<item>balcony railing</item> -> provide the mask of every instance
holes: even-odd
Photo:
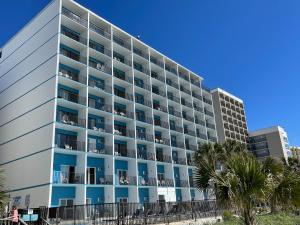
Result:
[[[170,144],[170,140],[166,138],[159,138],[155,137],[155,143],[167,145],[169,146]]]
[[[135,102],[139,104],[144,105],[148,107],[152,108],[152,102],[148,99],[140,100],[136,97],[138,96],[135,96]]]
[[[210,128],[211,129],[215,130],[215,125],[211,123],[207,122],[206,123],[206,127]]]
[[[212,116],[210,117],[214,117],[214,116],[213,112],[210,111],[206,109],[204,109],[204,113],[207,115]]]
[[[75,61],[82,63],[86,65],[87,63],[87,58],[82,56],[81,55],[72,53],[69,51],[64,50],[60,49],[60,54]]]
[[[107,85],[100,85],[99,82],[95,81],[96,80],[89,79],[88,85],[93,88],[104,91],[110,94],[112,93],[112,87]]]
[[[194,104],[194,109],[199,112],[203,113],[204,111],[205,110],[201,107]]]
[[[175,186],[178,187],[188,187],[189,185],[189,184],[188,180],[175,180]]]
[[[195,118],[195,123],[200,125],[205,126],[205,121],[202,120],[197,118],[196,116]]]
[[[173,115],[177,117],[182,118],[182,116],[181,112],[180,112],[173,110],[174,111],[169,111],[169,114]]]
[[[167,85],[171,86],[177,89],[179,89],[179,85],[177,83],[173,82],[167,82]]]
[[[130,77],[126,75],[125,76],[121,76],[117,73],[114,71],[114,77],[119,78],[117,79],[123,80],[131,84],[133,84],[133,79]]]
[[[71,115],[64,114],[60,115],[57,119],[57,122],[59,122],[63,124],[74,126],[83,127],[85,128],[86,126],[86,120],[82,118],[80,118],[76,115]]]
[[[136,87],[137,86],[146,90],[151,91],[151,86],[149,84],[145,83],[140,83],[135,81],[134,83]]]
[[[111,57],[111,50],[103,47],[103,48],[100,49],[98,48],[94,45],[89,44],[91,45],[89,47],[97,51],[98,52],[99,52],[109,57]]]
[[[111,35],[110,32],[109,32],[102,28],[90,22],[90,27],[89,25],[90,30],[91,30],[104,37],[108,39],[111,39]]]
[[[195,162],[193,160],[189,159],[188,158],[187,163],[189,166],[195,166]]]
[[[136,158],[136,154],[135,150],[131,149],[127,149],[129,148],[125,149],[121,149],[119,150],[115,149],[115,156],[120,156],[125,157]]]
[[[134,113],[129,111],[120,111],[116,109],[114,109],[114,114],[119,115],[123,117],[128,117],[126,118],[134,119]]]
[[[192,92],[192,95],[193,97],[199,99],[197,100],[202,100],[202,96],[197,94],[194,92]]]
[[[156,157],[157,161],[161,162],[172,163],[172,157],[168,155],[158,155],[160,154],[156,155]]]
[[[206,134],[198,133],[197,132],[197,137],[203,139],[203,140],[207,140],[207,138]]]
[[[84,174],[80,173],[73,173],[58,171],[53,171],[53,183],[64,184],[84,184]]]
[[[129,50],[131,50],[131,45],[128,41],[124,40],[121,38],[115,35],[113,37],[113,41],[119,45]]]
[[[135,47],[133,47],[133,52],[138,55],[147,60],[149,59],[149,58],[148,54],[145,53],[139,49]]]
[[[164,63],[162,61],[158,60],[155,58],[151,56],[150,57],[150,61],[154,64],[162,68],[164,68]]]
[[[118,130],[116,127],[114,130],[114,134],[122,136],[130,137],[131,138],[135,138],[135,131],[127,129],[125,130]]]
[[[196,151],[197,150],[197,146],[195,145],[188,144],[190,145],[186,145],[186,149],[193,151]]]
[[[55,143],[55,147],[67,150],[81,151],[85,151],[85,142],[83,142],[75,140],[68,140],[60,139],[58,138]]]
[[[188,75],[181,72],[179,72],[179,77],[183,78],[184,80],[189,81],[189,76]]]
[[[108,66],[104,64],[100,63],[89,63],[89,65],[90,67],[102,72],[103,72],[110,75],[112,74],[112,69]]]
[[[174,141],[172,142],[171,143],[172,148],[173,147],[180,148],[184,148],[184,143],[179,141],[175,141],[177,142]]]
[[[200,81],[198,80],[191,79],[191,83],[196,86],[199,87],[200,87]]]
[[[86,27],[87,27],[88,24],[87,20],[84,19],[78,15],[74,13],[66,8],[63,7],[62,10],[62,15],[63,15],[76,22]]]
[[[107,155],[111,155],[112,153],[112,146],[106,145],[99,145],[92,143],[88,143],[88,151],[92,153],[103,154]]]
[[[169,124],[170,123],[159,120],[156,120],[155,118],[154,123],[154,125],[157,126],[159,126],[163,128],[169,129]]]
[[[96,124],[96,125],[93,126],[89,124],[88,129],[90,129],[96,131],[104,132],[108,133],[112,133],[112,126],[107,124],[104,124],[104,126],[100,126]]]
[[[156,73],[151,72],[151,77],[160,81],[164,83],[165,83],[165,78],[161,76]]]
[[[166,97],[166,92],[159,90],[153,90],[152,88],[152,92],[155,94],[159,95],[163,97]]]
[[[158,186],[167,187],[173,187],[174,185],[174,181],[171,179],[159,179],[157,180]]]
[[[64,99],[64,100],[79,104],[84,105],[86,105],[86,98],[70,92],[66,92],[58,91],[58,98]]]
[[[146,123],[151,124],[153,124],[153,119],[150,117],[140,117],[136,115],[136,120]]]
[[[153,109],[158,110],[164,112],[168,113],[166,112],[168,112],[167,107],[161,105],[157,105],[153,104]]]
[[[181,86],[180,85],[180,90],[185,93],[189,95],[191,95],[191,91]]]
[[[124,177],[119,177],[118,180],[118,184],[121,185],[137,185],[137,180],[135,176],[128,176]]]
[[[157,181],[156,178],[150,177],[144,177],[140,176],[139,179],[139,185],[142,186],[155,186],[157,185]]]
[[[147,75],[151,74],[150,73],[150,72],[147,68],[143,67],[136,66],[134,63],[134,69]]]
[[[196,132],[191,130],[184,130],[184,133],[192,136],[196,136]]]
[[[98,180],[95,174],[93,175],[89,175],[89,177],[87,177],[87,184],[90,185],[112,185],[113,183],[113,175],[105,175],[101,177],[100,176]],[[92,182],[93,181],[95,182]]]
[[[183,132],[183,128],[178,126],[170,126],[170,129],[181,133]]]
[[[206,104],[212,105],[212,101],[204,97],[203,98],[203,102],[208,103]]]
[[[68,29],[62,28],[61,31],[62,35],[63,35],[82,44],[87,45],[87,39],[80,36],[76,34],[75,36],[71,31],[66,30]]]
[[[190,116],[186,115],[187,116],[183,116],[184,119],[191,122],[194,122],[194,118]]]
[[[176,69],[171,67],[167,65],[165,66],[165,70],[177,76],[178,74],[177,75],[177,70]]]
[[[168,95],[168,99],[178,103],[180,103],[180,98],[179,98],[175,96],[171,96],[173,97],[169,96]]]
[[[87,78],[76,74],[77,75],[69,73],[68,73],[61,71],[59,71],[58,75],[65,78],[75,81],[80,83],[85,84],[87,83]]]
[[[140,140],[145,140],[146,141],[153,142],[154,138],[153,139],[153,135],[141,133],[137,132],[137,137],[136,138]]]
[[[191,103],[187,101],[183,101],[181,100],[182,105],[192,108],[193,108],[193,107],[192,103]]]
[[[93,101],[89,101],[89,102],[88,106],[95,109],[107,112],[110,112],[111,114],[112,110],[112,106],[107,104],[98,104],[98,103]]]
[[[212,141],[213,142],[217,142],[217,138],[216,137],[208,136],[208,140]]]
[[[155,154],[153,153],[141,151],[138,151],[137,158],[147,160],[155,160]]]
[[[174,160],[173,158],[173,163],[182,165],[186,165],[186,159],[184,158],[175,158]]]

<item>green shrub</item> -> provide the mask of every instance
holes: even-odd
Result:
[[[232,219],[233,217],[233,216],[232,212],[231,212],[227,210],[226,209],[223,213],[223,219],[224,221],[228,221]]]

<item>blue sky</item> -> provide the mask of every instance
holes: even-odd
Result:
[[[153,0],[149,1],[133,0],[128,1],[120,0],[80,0],[79,2],[99,15],[133,35],[140,35],[143,41],[203,77],[207,86],[212,87],[220,87],[244,99],[249,130],[275,125],[282,125],[288,133],[290,145],[300,145],[300,87],[300,0],[254,0],[250,1],[230,0],[193,0]],[[49,2],[48,0],[25,0],[23,1],[4,1],[0,3],[1,8],[0,25],[1,29],[0,38],[0,47],[21,28]]]

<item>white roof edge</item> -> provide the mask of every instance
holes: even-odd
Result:
[[[186,70],[190,73],[191,73],[199,77],[200,80],[202,81],[204,78],[196,73],[185,67],[179,63],[173,60],[157,50],[140,40],[135,37],[127,32],[125,31],[121,28],[117,26],[100,16],[89,9],[73,0],[69,0],[78,6],[86,10],[90,13],[104,21],[109,24],[114,28],[117,29],[122,32],[128,35],[134,39],[136,41],[144,45],[150,49],[161,55],[165,58],[181,67]]]
[[[263,128],[249,132],[249,136],[254,136],[266,134],[276,132],[281,132],[285,134],[286,135],[287,135],[285,131],[281,126],[277,125],[278,126],[266,127],[268,128]]]
[[[228,96],[242,103],[243,103],[243,100],[226,91],[224,89],[218,88],[214,88],[216,89],[212,89],[211,92],[211,93],[218,92],[223,93],[223,94]]]

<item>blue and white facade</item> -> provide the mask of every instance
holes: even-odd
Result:
[[[211,92],[202,86],[202,78],[88,10],[71,0],[54,0],[1,49],[0,71],[0,165],[5,171],[6,189],[14,201],[22,207],[27,206],[31,207],[69,205],[73,204],[125,202],[189,201],[207,198],[207,194],[197,191],[193,183],[193,154],[202,143],[217,141]]]

